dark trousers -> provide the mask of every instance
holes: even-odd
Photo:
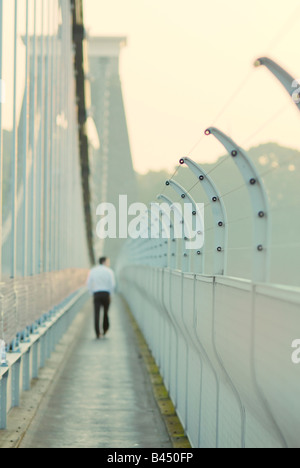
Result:
[[[103,327],[104,333],[105,335],[109,328],[109,319],[108,315],[110,303],[110,294],[107,292],[98,292],[94,294],[94,311],[95,327],[95,331],[98,338],[100,337],[100,311],[102,306],[104,309],[104,314]]]

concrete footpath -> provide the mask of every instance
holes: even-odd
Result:
[[[91,301],[85,306],[84,317],[80,325],[81,330],[55,376],[21,442],[18,448],[173,448],[174,442],[167,428],[168,424],[159,407],[165,408],[165,415],[175,427],[180,441],[185,444],[174,414],[165,394],[161,406],[154,395],[153,386],[141,349],[141,340],[121,298],[117,296],[114,300],[110,312],[111,329],[104,339],[96,340],[93,328],[93,310]],[[158,373],[153,382],[161,380]],[[163,388],[159,381],[159,389]]]

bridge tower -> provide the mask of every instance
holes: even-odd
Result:
[[[91,181],[94,195],[93,200],[93,211],[95,222],[100,220],[96,215],[96,207],[103,202],[114,204],[118,215],[119,195],[128,195],[128,204],[137,201],[137,188],[136,179],[133,167],[122,89],[119,71],[119,61],[121,49],[126,45],[126,37],[88,37],[89,76],[91,85],[91,115],[94,121],[99,137],[100,145],[91,149]],[[106,239],[102,241],[97,239],[95,247],[96,255],[107,254],[114,264],[124,240],[119,238],[117,228],[117,239]]]

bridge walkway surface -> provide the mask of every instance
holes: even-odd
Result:
[[[138,334],[122,299],[118,295],[114,300],[110,312],[111,328],[107,336],[99,341],[95,339],[93,327],[93,312],[92,301],[88,302],[81,313],[85,316],[79,325],[80,331],[72,345],[72,349],[64,360],[40,405],[18,448],[164,448],[175,447],[154,394],[151,378],[141,352]]]

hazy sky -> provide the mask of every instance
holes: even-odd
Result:
[[[225,151],[212,137],[204,137],[191,154],[191,150],[202,135],[205,128],[213,124],[227,133],[242,146],[249,147],[264,142],[275,141],[282,144],[300,149],[300,114],[282,87],[265,68],[254,69],[253,63],[256,58],[267,55],[277,61],[293,74],[296,78],[300,78],[299,42],[300,12],[299,0],[132,0],[85,0],[85,25],[91,35],[127,35],[128,46],[122,51],[120,69],[132,151],[135,168],[141,172],[166,168],[171,171],[181,157],[190,154],[196,161],[213,161]],[[239,91],[231,103],[227,104],[238,89]]]

